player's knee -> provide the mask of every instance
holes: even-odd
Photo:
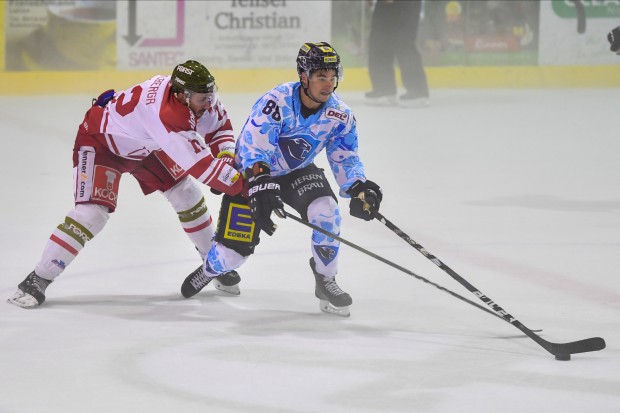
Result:
[[[69,212],[68,216],[90,231],[93,236],[99,233],[104,227],[109,217],[108,208],[97,204],[77,204],[72,211]]]
[[[233,249],[227,247],[220,244],[216,244],[211,249],[205,259],[207,271],[213,273],[218,274],[230,271],[240,267],[248,258],[249,254],[245,256]]]
[[[176,211],[185,211],[193,208],[200,202],[204,202],[203,199],[204,196],[198,184],[188,177],[186,177],[169,190],[162,192]]]
[[[323,196],[312,201],[308,207],[307,214],[309,223],[310,222],[317,225],[328,224],[330,232],[337,234],[339,234],[340,224],[341,220],[340,211],[336,200],[330,196]]]

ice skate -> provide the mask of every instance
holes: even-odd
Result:
[[[396,94],[392,94],[373,91],[365,93],[365,101],[368,105],[375,106],[397,106],[398,102]]]
[[[213,282],[216,289],[234,295],[240,295],[239,282],[240,284],[241,278],[235,270],[228,272],[214,278]]]
[[[239,283],[241,279],[237,272],[233,270],[216,277],[206,275],[201,264],[201,266],[185,278],[180,291],[185,298],[189,298],[197,294],[213,280],[215,288],[221,291],[234,295],[240,295]]]
[[[18,291],[8,298],[8,302],[23,308],[33,308],[42,304],[45,300],[45,290],[52,281],[39,277],[33,270],[18,286]]]
[[[320,308],[323,312],[349,318],[350,314],[349,307],[352,303],[350,295],[340,289],[336,282],[334,277],[327,277],[317,272],[316,269],[314,258],[310,258],[310,265],[315,277],[316,282],[315,295],[320,301]]]
[[[430,107],[430,101],[428,97],[420,96],[416,96],[410,93],[406,93],[401,95],[399,99],[399,104],[401,107],[415,109],[421,109]]]

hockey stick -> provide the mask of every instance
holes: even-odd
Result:
[[[536,334],[530,329],[525,326],[500,306],[445,264],[384,217],[381,213],[374,211],[374,217],[436,265],[471,292],[500,315],[504,320],[509,322],[524,333],[550,353],[554,355],[557,360],[570,360],[570,355],[572,354],[596,351],[604,349],[606,344],[603,338],[595,337],[585,339],[567,343],[555,343],[547,341]]]
[[[290,218],[323,234],[355,249],[397,269],[417,279],[433,286],[445,292],[484,311],[504,321],[508,321],[498,314],[481,305],[462,296],[417,274],[376,254],[361,247],[341,237],[296,216],[284,211],[285,216]]]

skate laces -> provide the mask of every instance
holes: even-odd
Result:
[[[50,281],[43,279],[35,274],[31,277],[28,277],[26,281],[26,286],[30,287],[35,289],[42,294],[44,293],[46,289],[50,282]]]
[[[191,279],[190,283],[194,288],[198,289],[203,287],[209,283],[212,277],[208,277],[204,272],[202,268],[200,268],[195,276]]]
[[[340,288],[336,282],[335,279],[324,279],[323,283],[327,291],[333,295],[341,295],[346,293],[342,290]]]

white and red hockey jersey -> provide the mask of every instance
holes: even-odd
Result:
[[[234,155],[234,137],[231,124],[225,109],[219,99],[197,120],[193,112],[170,93],[170,76],[159,75],[152,78],[127,90],[116,92],[113,99],[101,110],[91,110],[82,125],[88,133],[94,136],[114,154],[121,157],[134,160],[144,159],[153,152],[164,164],[178,176],[188,173],[200,181],[222,192],[234,194],[239,192],[241,185],[239,173],[225,160],[218,158],[224,155]]]

